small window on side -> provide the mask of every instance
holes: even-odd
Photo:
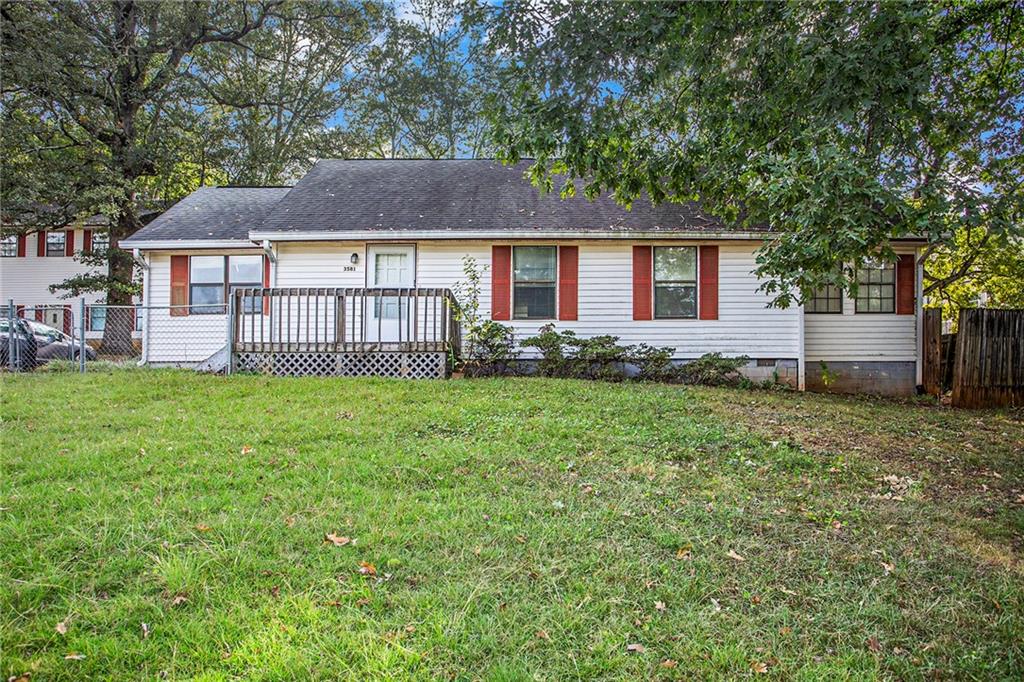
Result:
[[[828,284],[815,290],[813,294],[806,302],[804,307],[805,313],[820,314],[842,314],[842,289],[836,285]]]
[[[892,262],[868,261],[858,268],[857,274],[858,288],[856,299],[856,313],[895,313],[895,266]]]
[[[225,256],[192,256],[190,260],[189,275],[189,294],[190,314],[223,314],[225,310]]]

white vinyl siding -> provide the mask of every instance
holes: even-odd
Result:
[[[842,297],[842,314],[805,315],[805,358],[807,362],[852,361],[913,361],[917,359],[917,328],[916,315],[898,315],[894,313],[857,313],[856,301],[845,293]],[[913,251],[900,250],[906,254]]]

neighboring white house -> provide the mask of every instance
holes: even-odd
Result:
[[[540,195],[523,177],[523,166],[505,167],[487,160],[342,161],[324,159],[292,188],[203,188],[184,199],[121,245],[136,250],[148,265],[144,278],[144,361],[156,364],[196,364],[225,346],[228,329],[223,309],[199,304],[222,304],[233,287],[453,287],[463,279],[463,258],[471,255],[483,271],[481,305],[485,314],[512,326],[521,340],[549,322],[584,336],[613,334],[624,343],[673,347],[676,360],[694,359],[710,351],[753,358],[745,373],[755,378],[774,376],[801,388],[821,388],[824,368],[833,388],[908,395],[920,381],[918,241],[894,243],[898,261],[860,270],[862,285],[856,301],[828,289],[805,307],[772,308],[754,273],[756,252],[768,233],[757,229],[736,230],[701,212],[697,205],[655,205],[638,200],[628,212],[607,198],[562,200],[557,194]],[[363,325],[372,324],[377,311],[368,311]]]

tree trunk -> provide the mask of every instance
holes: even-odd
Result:
[[[111,248],[108,259],[108,276],[116,285],[108,289],[106,298],[107,308],[104,328],[100,351],[103,355],[123,357],[137,355],[133,340],[135,321],[132,294],[124,289],[133,283],[134,269],[134,262],[130,253],[122,251],[115,247],[119,242],[129,237],[140,227],[134,205],[134,192],[130,194],[121,209],[116,224],[111,226],[110,243]]]

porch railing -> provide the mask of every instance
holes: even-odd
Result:
[[[460,328],[454,314],[455,298],[447,288],[275,288],[237,288],[232,291],[229,326],[231,348],[235,352],[331,352],[364,353],[390,351],[446,352],[461,347]]]

